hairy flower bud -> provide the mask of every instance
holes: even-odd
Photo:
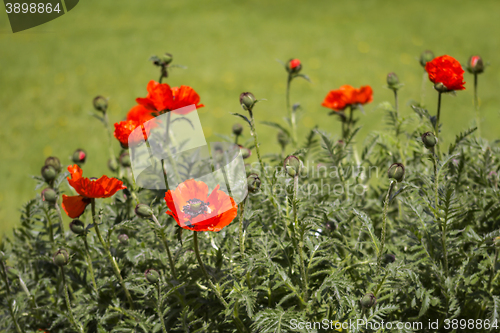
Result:
[[[55,179],[57,175],[57,172],[55,168],[49,165],[44,165],[41,170],[41,174],[45,181],[49,182]]]
[[[388,177],[397,181],[397,182],[401,182],[404,178],[405,172],[405,168],[403,164],[399,163],[395,163],[391,165],[388,171]]]
[[[277,140],[281,147],[283,151],[288,144],[289,144],[290,140],[289,136],[284,132],[283,131],[279,131],[277,135]]]
[[[495,237],[493,241],[493,243],[496,247],[500,249],[500,236],[496,237]]]
[[[479,74],[483,72],[484,70],[484,64],[482,58],[479,56],[471,56],[468,61],[467,64],[466,68],[470,74]]]
[[[247,177],[247,181],[248,191],[252,193],[257,193],[261,186],[261,181],[258,175],[254,173],[252,173]]]
[[[244,159],[246,159],[250,157],[251,155],[251,150],[248,148],[244,147],[240,145],[239,145],[241,152],[243,160]]]
[[[373,293],[367,293],[361,298],[360,303],[363,308],[370,308],[374,306],[376,304],[377,300]]]
[[[289,73],[294,74],[298,73],[301,71],[302,67],[302,65],[299,59],[291,59],[287,62],[286,67],[286,69]]]
[[[156,284],[158,281],[160,277],[160,275],[158,271],[154,269],[147,269],[144,274],[147,281],[152,284]]]
[[[124,234],[121,234],[117,237],[120,244],[124,245],[128,245],[129,238],[128,235]]]
[[[148,205],[144,204],[138,204],[135,209],[135,212],[138,217],[145,218],[151,218],[153,214],[153,210]]]
[[[93,105],[96,110],[104,113],[107,111],[108,105],[108,100],[102,96],[98,96],[93,99]]]
[[[71,222],[70,221],[69,227],[72,232],[78,235],[81,235],[85,233],[85,226],[84,224],[81,220],[77,219],[76,219]]]
[[[8,278],[12,280],[17,279],[19,276],[19,271],[13,267],[7,266],[6,269]]]
[[[125,151],[120,155],[119,160],[120,164],[124,167],[130,167],[131,165],[131,161],[130,156],[128,151]]]
[[[76,164],[80,165],[84,164],[87,156],[86,157],[86,152],[82,149],[76,149],[72,156],[72,161]]]
[[[326,220],[325,226],[326,230],[330,231],[328,232],[332,232],[334,231],[338,228],[337,223],[333,220],[328,220],[327,222]]]
[[[393,254],[385,254],[384,257],[384,261],[386,264],[393,263],[395,262],[396,258],[397,257]]]
[[[426,63],[432,61],[435,57],[433,52],[429,50],[425,50],[420,56],[420,63],[425,69]]]
[[[434,89],[439,92],[444,93],[450,91],[443,83],[439,82],[434,85]]]
[[[173,58],[172,54],[168,53],[162,54],[159,58],[162,63],[162,65],[166,65],[170,64],[173,60]]]
[[[41,193],[42,200],[52,204],[56,202],[58,197],[58,195],[56,191],[54,189],[50,188],[45,188]]]
[[[284,161],[284,167],[286,172],[289,176],[294,177],[300,173],[301,166],[301,162],[296,156],[292,155],[289,155]]]
[[[399,83],[399,79],[397,75],[394,73],[392,72],[387,75],[386,81],[390,89],[398,89]]]
[[[241,135],[243,131],[243,126],[241,124],[237,123],[233,125],[232,130],[233,134],[237,136]]]
[[[69,261],[69,255],[67,251],[63,249],[60,249],[54,254],[53,259],[54,264],[60,267],[67,265]]]
[[[246,110],[252,110],[255,103],[256,103],[256,99],[252,93],[248,92],[242,92],[240,96],[240,103],[243,109]]]
[[[62,167],[60,160],[56,157],[52,156],[46,158],[44,165],[52,166],[56,171],[57,173],[61,171]]]
[[[421,138],[426,148],[430,149],[434,147],[438,142],[438,140],[435,135],[431,132],[427,132],[423,134],[422,134]]]

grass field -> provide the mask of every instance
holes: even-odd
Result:
[[[256,97],[268,99],[255,108],[256,121],[280,121],[285,114],[285,93],[286,73],[276,59],[300,58],[303,63],[303,72],[311,77],[313,85],[301,79],[293,82],[292,102],[300,102],[306,111],[298,130],[304,133],[316,124],[323,129],[338,134],[340,126],[320,105],[327,92],[344,84],[356,86],[370,84],[374,90],[374,102],[366,107],[366,115],[361,115],[362,139],[372,130],[383,130],[384,122],[375,105],[392,98],[392,92],[384,88],[386,74],[394,70],[405,84],[400,100],[403,114],[413,113],[406,103],[411,98],[419,100],[423,70],[416,59],[424,49],[432,49],[436,55],[449,54],[464,63],[470,55],[477,53],[492,64],[479,79],[483,135],[488,139],[498,139],[500,99],[497,89],[500,73],[497,65],[500,27],[497,16],[500,11],[500,2],[494,0],[472,1],[273,1],[146,1],[123,0],[119,2],[84,0],[71,12],[50,23],[12,35],[6,13],[0,13],[0,155],[2,159],[0,166],[0,233],[7,233],[18,222],[18,210],[22,203],[33,196],[35,183],[28,175],[38,174],[46,156],[57,155],[67,165],[71,154],[77,147],[88,151],[85,176],[99,176],[107,172],[107,139],[102,125],[92,117],[92,98],[99,94],[110,97],[110,117],[112,122],[120,120],[133,105],[136,97],[145,96],[147,82],[158,77],[157,69],[148,62],[149,56],[165,52],[173,53],[175,63],[186,65],[188,69],[173,70],[167,82],[173,85],[190,85],[198,92],[205,107],[199,110],[207,141],[217,141],[216,133],[228,134],[235,119],[229,112],[239,112],[238,96],[243,91],[252,91]],[[474,118],[473,106],[472,77],[466,72],[467,89],[454,97],[444,96],[442,118],[445,142],[471,125]],[[276,130],[257,125],[264,153],[276,147]],[[428,82],[425,104],[435,113],[437,95]],[[460,105],[470,106],[470,112],[458,113],[453,110]]]

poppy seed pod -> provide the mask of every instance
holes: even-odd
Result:
[[[247,184],[249,192],[254,193],[255,193],[260,189],[261,185],[261,181],[258,175],[254,173],[251,173],[247,178]]]
[[[240,96],[240,103],[243,109],[248,111],[249,109],[250,111],[252,110],[255,103],[256,103],[256,99],[254,95],[252,93],[248,92],[242,92]]]
[[[389,88],[393,89],[397,89],[399,84],[399,79],[397,75],[394,73],[392,72],[387,75],[386,81],[389,87]]]
[[[299,174],[301,167],[301,162],[296,156],[292,155],[289,155],[284,161],[284,167],[286,171],[289,176],[294,177]]]
[[[246,159],[250,157],[251,155],[251,150],[248,148],[244,147],[240,145],[239,145],[241,152],[243,160],[244,159]]]
[[[54,189],[50,188],[46,188],[41,192],[42,200],[52,204],[56,202],[58,197],[58,195],[56,191]]]
[[[83,222],[81,220],[77,219],[76,219],[71,222],[70,221],[69,227],[72,232],[78,235],[80,235],[84,234],[85,230],[85,226]]]
[[[163,66],[170,64],[173,60],[173,58],[172,54],[168,53],[166,53],[159,57],[159,58]]]
[[[80,165],[84,163],[85,163],[86,157],[86,152],[82,149],[76,149],[72,156],[72,161],[77,164]]]
[[[472,74],[479,74],[483,72],[484,70],[484,64],[482,58],[479,56],[471,56],[469,59],[466,67],[468,72]]]
[[[360,303],[363,308],[370,308],[374,306],[376,304],[377,300],[373,293],[367,293],[361,298]]]
[[[107,111],[108,105],[108,100],[102,96],[98,96],[93,99],[93,105],[96,110],[104,113]]]
[[[130,167],[131,165],[131,161],[130,157],[129,152],[125,151],[120,155],[119,160],[120,164],[124,167]]]
[[[287,145],[289,144],[290,140],[289,136],[284,132],[283,131],[279,131],[277,135],[277,140],[283,150],[284,150]]]
[[[243,126],[241,124],[237,123],[233,125],[232,130],[233,134],[237,136],[241,135],[243,131]]]
[[[431,132],[427,132],[423,134],[422,134],[421,138],[426,148],[430,149],[434,147],[438,142],[438,140],[435,135]]]
[[[121,234],[117,237],[120,244],[124,245],[128,245],[129,238],[128,235],[124,234]]]
[[[41,170],[41,174],[45,181],[49,182],[55,179],[57,175],[57,172],[55,168],[49,165],[44,165]]]
[[[291,59],[287,62],[286,67],[286,69],[289,73],[294,74],[295,74],[301,71],[302,67],[302,65],[299,59]]]
[[[6,269],[8,278],[12,280],[17,279],[19,276],[19,271],[13,267],[7,266]]]
[[[156,284],[158,281],[160,277],[159,273],[157,270],[153,269],[147,269],[144,274],[147,281],[152,284]]]
[[[500,249],[500,236],[496,237],[495,237],[493,241],[493,243],[496,247]]]
[[[395,163],[391,165],[388,171],[388,177],[397,181],[397,182],[401,182],[404,178],[405,172],[405,168],[403,164],[399,163]]]
[[[424,67],[426,66],[427,62],[428,62],[432,61],[435,57],[433,52],[429,50],[425,50],[420,56],[420,64]]]
[[[61,162],[60,161],[57,157],[51,156],[45,160],[45,161],[44,165],[48,165],[53,167],[56,171],[56,172],[60,172],[62,168]]]
[[[135,212],[138,217],[145,218],[151,218],[153,214],[153,212],[151,208],[148,205],[144,204],[138,204],[135,209]]]
[[[54,254],[53,259],[54,264],[60,267],[67,265],[69,261],[69,255],[67,251],[63,249],[60,249]]]

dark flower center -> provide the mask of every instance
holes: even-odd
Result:
[[[183,212],[188,215],[189,215],[190,219],[194,218],[201,214],[210,213],[210,208],[208,207],[209,203],[198,199],[191,199],[187,201],[187,205],[183,206]]]

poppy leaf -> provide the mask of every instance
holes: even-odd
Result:
[[[312,83],[311,79],[309,78],[310,77],[304,74],[299,74],[297,75],[296,76],[296,77],[300,77],[311,83]]]
[[[241,114],[237,113],[231,113],[232,115],[237,116],[243,119],[248,123],[250,127],[252,126],[250,120],[245,116]]]
[[[286,128],[279,124],[274,122],[264,121],[260,123],[271,127],[272,127],[276,128],[282,131],[289,137],[290,135],[290,133]]]

